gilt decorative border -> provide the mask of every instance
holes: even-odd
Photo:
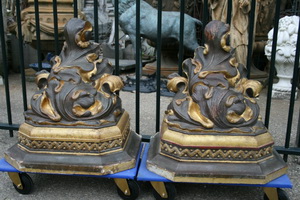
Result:
[[[45,153],[49,152],[50,153],[85,153],[100,154],[104,154],[111,151],[121,150],[127,141],[128,136],[130,131],[130,126],[131,125],[127,124],[123,132],[122,137],[118,138],[114,138],[110,140],[102,142],[95,142],[73,141],[61,141],[39,140],[33,140],[29,137],[19,133],[18,139],[19,141],[19,146],[24,149],[28,151]]]
[[[270,156],[272,156],[273,146],[272,144],[268,146],[262,147],[264,148],[255,149],[227,148],[209,148],[183,147],[176,145],[163,141],[161,141],[160,146],[161,154],[163,154],[174,159],[188,162],[191,161],[197,162],[198,161],[259,161],[264,159]]]

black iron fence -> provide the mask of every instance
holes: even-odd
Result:
[[[296,89],[299,82],[299,66],[300,34],[298,34],[295,57],[293,78],[292,81],[292,89],[290,99],[287,123],[287,127],[285,141],[285,146],[275,147],[279,153],[283,154],[286,161],[288,155],[300,155],[300,140],[297,136],[296,147],[290,147],[291,134],[291,130],[293,119]],[[9,83],[9,69],[6,42],[6,36],[7,30],[5,30],[3,12],[3,4],[0,4],[0,29],[3,66],[3,73],[6,102],[0,102],[6,104],[7,121],[0,122],[0,129],[4,129],[9,131],[11,138],[13,135],[13,130],[18,130],[19,124],[14,124],[12,117]],[[156,40],[157,64],[156,83],[157,87],[156,94],[156,125],[155,132],[159,131],[160,125],[160,113],[161,79],[161,52],[162,40],[161,36],[162,18],[162,0],[158,0],[157,3],[158,14],[157,19],[157,42]],[[21,0],[15,0],[15,20],[17,24],[17,29],[16,33],[18,38],[18,44],[20,55],[20,72],[22,87],[23,108],[27,111],[27,100],[25,72],[24,56],[21,17]],[[273,42],[272,47],[272,51],[269,69],[269,77],[267,85],[267,96],[265,116],[265,124],[267,128],[269,125],[272,100],[271,96],[274,76],[276,72],[275,67],[275,51],[277,42]],[[135,71],[136,81],[141,79],[142,74],[141,44],[140,25],[140,5],[141,1],[136,0],[136,40],[135,59],[136,63]],[[198,17],[203,23],[203,28],[211,19],[211,11],[209,5],[211,1],[205,0],[194,0],[192,4],[194,8],[193,11],[194,17]],[[253,40],[255,32],[255,15],[256,9],[251,9],[249,14],[248,35],[248,57],[246,65],[248,72],[248,77],[250,77],[252,61]],[[36,45],[38,69],[43,69],[42,60],[40,36],[40,23],[39,0],[34,0],[36,39]],[[180,32],[178,73],[182,74],[181,64],[184,58],[184,50],[183,45],[184,35],[184,15],[186,3],[191,1],[180,0],[180,14]],[[59,50],[58,12],[57,7],[59,0],[53,0],[52,4],[53,6],[54,42],[54,54],[58,56]],[[115,35],[115,58],[119,57],[119,15],[118,13],[120,0],[113,0],[115,21],[114,25]],[[274,0],[275,5],[275,10],[273,22],[273,41],[277,41],[278,23],[283,11],[281,0]],[[136,89],[136,126],[135,131],[140,134],[140,82],[137,81]],[[94,0],[94,35],[97,36],[99,33],[98,16],[98,0]],[[286,13],[299,16],[299,0],[293,0]],[[227,23],[231,24],[232,0],[228,0],[227,9]],[[74,17],[78,17],[78,0],[73,0]],[[115,61],[115,74],[120,75],[119,60],[117,59]],[[198,35],[201,45],[205,43],[203,35],[200,31]],[[253,0],[250,3],[251,8],[255,8],[257,1]],[[143,141],[149,141],[149,138],[143,137]],[[93,37],[96,43],[99,37]],[[297,129],[299,135],[300,128]],[[298,126],[300,118],[299,115]]]

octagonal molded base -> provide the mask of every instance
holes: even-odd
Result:
[[[153,138],[152,136],[148,155],[147,166],[148,170],[175,182],[222,183],[245,184],[264,184],[286,173],[287,169],[287,165],[286,164],[276,151],[273,151],[273,155],[261,161],[255,162],[243,162],[217,161],[198,162],[188,161],[181,162],[161,154],[160,153],[160,134],[158,132]]]
[[[5,157],[6,161],[16,168],[17,170],[25,172],[51,173],[60,174],[76,174],[99,175],[111,174],[130,169],[134,167],[136,162],[139,149],[141,142],[141,137],[134,132],[132,130],[128,136],[128,140],[126,146],[120,151],[114,152],[109,154],[101,155],[90,155],[86,154],[82,155],[69,154],[63,153],[57,154],[45,153],[29,152],[19,147],[19,145],[17,144],[13,146],[5,152]]]
[[[77,127],[43,126],[36,126],[25,123],[20,126],[18,138],[20,141],[5,152],[5,160],[20,171],[62,174],[79,174],[100,175],[111,174],[133,168],[135,165],[141,141],[141,136],[130,130],[130,122],[128,113],[124,112],[117,123],[112,126],[104,126],[100,128],[81,128]]]

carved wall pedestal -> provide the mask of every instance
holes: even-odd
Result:
[[[67,23],[64,30],[66,40],[60,55],[54,58],[52,69],[50,73],[44,70],[37,73],[36,82],[39,89],[32,97],[29,109],[24,113],[25,122],[20,126],[17,143],[5,152],[5,159],[18,170],[26,172],[36,172],[66,174],[87,174],[102,175],[115,173],[135,167],[142,137],[130,129],[129,115],[122,107],[120,97],[116,94],[123,86],[123,82],[119,77],[112,75],[113,68],[107,59],[100,57],[100,45],[89,41],[91,37],[92,25],[88,22],[75,18]]]
[[[169,90],[176,94],[166,110],[160,132],[151,138],[148,155],[147,166],[149,170],[175,182],[233,183],[238,184],[264,184],[286,173],[287,165],[273,148],[274,140],[262,121],[257,103],[254,97],[258,96],[262,88],[261,84],[257,81],[247,79],[244,66],[238,63],[233,55],[233,49],[228,45],[229,26],[219,21],[211,21],[206,27],[204,31],[206,43],[204,47],[200,47],[195,50],[194,58],[185,60],[183,66],[184,78],[176,74],[171,75],[167,86]]]

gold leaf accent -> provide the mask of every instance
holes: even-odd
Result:
[[[206,55],[209,53],[209,46],[206,44],[204,44],[204,47],[203,54]]]
[[[103,85],[106,84],[108,84],[110,91],[114,93],[115,92],[121,90],[124,86],[123,82],[120,77],[104,73],[103,76],[95,81],[95,85],[94,87],[108,98],[110,97],[110,94],[106,93],[103,89]]]
[[[102,104],[101,101],[97,100],[96,102],[87,109],[83,108],[79,105],[74,106],[72,110],[74,114],[75,115],[79,117],[80,117],[86,113],[88,111],[90,111],[92,116],[93,115],[94,115],[100,112],[102,108]]]
[[[237,97],[232,95],[227,98],[225,103],[226,107],[228,107],[232,106],[233,103],[235,98]]]
[[[201,71],[202,67],[202,66],[201,62],[198,61],[194,59],[191,59],[192,64],[194,64],[196,66],[194,70],[194,74],[196,74]]]
[[[56,63],[53,65],[52,70],[54,73],[57,73],[62,69],[59,67],[61,63],[61,58],[58,56],[57,55],[54,59]]]
[[[94,68],[90,71],[85,71],[78,67],[80,69],[78,70],[80,75],[82,79],[85,83],[89,83],[90,82],[90,78],[97,73],[97,66],[96,68],[97,63],[98,62],[94,63]],[[100,59],[99,62],[101,62]]]
[[[64,85],[65,81],[62,80],[58,83],[60,84],[56,87],[55,87],[54,91],[57,93],[59,93],[62,89]]]
[[[98,55],[94,53],[90,53],[92,54],[88,54],[86,57],[87,61],[91,63],[95,61],[98,57]]]
[[[206,100],[207,99],[210,99],[212,97],[214,90],[214,88],[213,87],[209,87],[208,91],[206,92],[204,96]]]
[[[239,149],[211,149],[207,148],[203,149],[197,148],[178,148],[178,146],[173,146],[175,145],[167,143],[163,141],[162,141],[160,146],[161,152],[167,153],[173,157],[179,158],[185,160],[189,160],[187,159],[192,158],[200,161],[201,160],[211,160],[215,159],[220,160],[243,160],[241,161],[250,160],[260,160],[272,155],[273,148],[272,145],[259,149],[255,150]]]
[[[172,79],[168,81],[167,86],[168,89],[173,92],[176,93],[178,92],[178,88],[177,86],[181,83],[183,83],[185,86],[183,93],[187,93],[188,92],[187,83],[188,85],[188,80],[186,78],[182,77],[176,77],[172,78]]]
[[[36,76],[35,81],[38,86],[41,85],[39,83],[42,79],[46,79],[47,80],[49,76],[50,73],[46,72],[48,73],[41,73]],[[47,84],[45,84],[43,88],[39,88],[41,89],[43,89],[47,88]]]
[[[83,90],[76,90],[72,95],[71,99],[72,98],[74,100],[78,99],[78,98],[82,92],[86,92]]]
[[[39,98],[39,97],[43,95],[41,94],[37,94],[33,95],[32,99],[35,100]]]
[[[88,41],[86,41],[85,34],[86,32],[91,31],[92,31],[92,26],[90,22],[86,21],[84,27],[81,31],[77,33],[75,37],[75,41],[78,46],[82,48],[87,48],[90,44],[90,42]]]
[[[231,78],[229,78],[227,79],[230,85],[231,86],[235,86],[236,82],[240,79],[240,74],[239,70],[235,70],[237,71],[237,75]]]
[[[186,98],[182,99],[178,99],[175,101],[177,105],[181,105],[182,103],[182,102],[186,101]]]
[[[171,109],[168,110],[167,111],[166,109],[165,114],[170,115],[174,115],[174,111]]]
[[[203,71],[199,73],[198,77],[203,79],[204,78],[208,75],[215,72],[211,71],[212,72],[207,71]]]
[[[246,104],[246,108],[244,112],[240,115],[236,114],[235,112],[231,112],[226,115],[226,119],[231,123],[236,123],[241,119],[243,118],[245,121],[248,121],[252,119],[253,117],[253,112],[251,108],[247,105]]]
[[[228,32],[224,34],[221,38],[220,44],[223,50],[227,52],[230,52],[231,48],[231,47],[226,44],[227,40],[227,39],[230,35],[230,34],[229,30]]]
[[[193,120],[198,122],[203,126],[207,128],[212,128],[214,125],[214,123],[206,117],[205,116],[201,114],[201,109],[199,105],[193,101],[191,97],[187,97],[188,101],[189,101],[188,112],[189,115]]]
[[[42,151],[40,150],[51,152],[69,152],[70,154],[79,152],[94,153],[102,154],[110,150],[121,149],[124,142],[124,139],[113,139],[108,141],[102,142],[88,142],[66,141],[53,141],[45,140],[47,141],[35,140],[31,140],[23,135],[19,135],[19,145],[31,149],[29,150]],[[127,137],[128,133],[126,136]]]
[[[232,57],[229,61],[230,65],[237,68],[239,64],[238,63],[235,57]]]
[[[254,80],[249,80],[245,78],[241,79],[240,80],[236,85],[235,89],[240,92],[244,94],[246,96],[248,96],[247,91],[247,90],[251,89],[252,91],[253,97],[258,97],[259,95],[259,94],[263,88],[262,84],[258,81]]]
[[[40,108],[42,113],[48,116],[51,120],[56,121],[60,121],[61,119],[61,117],[53,107],[51,102],[49,98],[46,95],[45,90],[42,95],[41,100]]]

